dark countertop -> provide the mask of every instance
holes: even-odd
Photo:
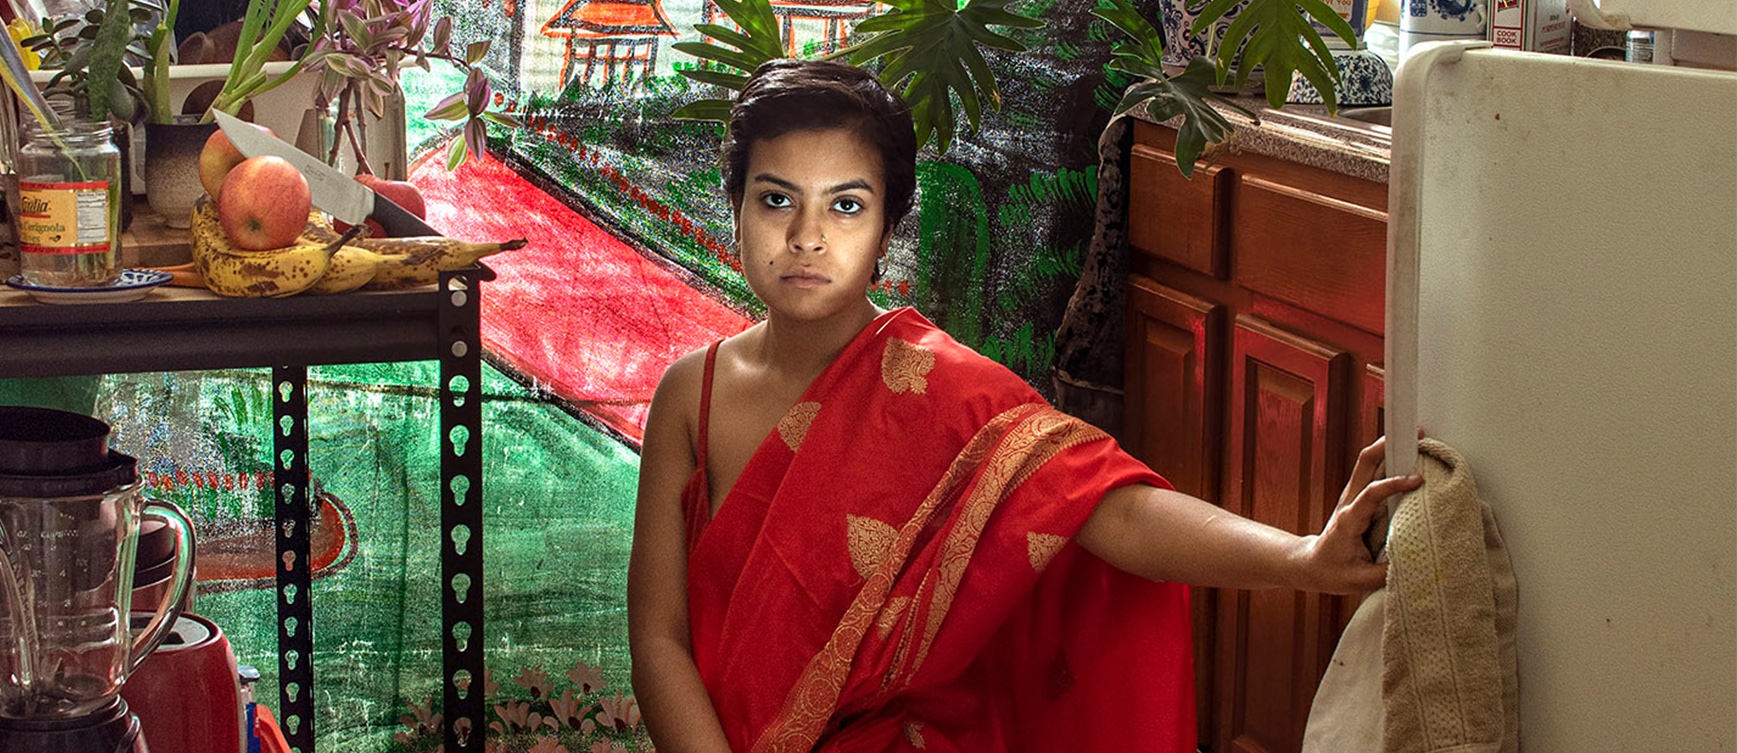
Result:
[[[1256,113],[1260,121],[1252,121],[1243,114],[1224,107],[1218,107],[1237,127],[1227,146],[1233,151],[1252,152],[1382,183],[1387,182],[1392,130],[1386,126],[1328,115],[1324,106],[1295,104],[1277,110],[1270,108],[1261,96],[1241,95],[1231,98],[1238,104]],[[1151,121],[1141,107],[1130,112],[1139,119]]]

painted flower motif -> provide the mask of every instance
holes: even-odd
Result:
[[[554,738],[540,738],[529,749],[528,753],[569,753],[567,748]]]
[[[498,732],[510,733],[518,730],[533,727],[531,707],[528,702],[520,701],[510,701],[504,704],[496,705],[494,710],[500,721],[491,723],[490,728]]]
[[[566,688],[559,698],[551,698],[549,702],[551,707],[552,719],[557,729],[563,724],[568,725],[575,729],[579,728],[584,716],[580,701],[576,699],[572,688]]]
[[[537,664],[523,670],[518,677],[514,678],[513,682],[529,691],[533,699],[540,699],[546,697],[554,689],[549,674],[541,669],[541,665]]]
[[[400,722],[411,728],[411,733],[400,733],[409,738],[438,732],[441,728],[443,718],[441,714],[432,712],[433,700],[430,696],[421,706],[413,702],[409,704],[412,714],[400,716]]]
[[[595,717],[599,727],[620,732],[625,732],[637,726],[640,721],[640,712],[633,697],[618,693],[612,698],[600,699],[601,709]]]
[[[579,687],[581,695],[587,695],[602,690],[606,685],[601,670],[580,661],[571,669],[565,671],[565,677],[575,685]]]
[[[628,749],[621,743],[616,741],[598,741],[593,743],[591,750],[592,753],[629,753]]]

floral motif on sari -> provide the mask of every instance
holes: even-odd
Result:
[[[957,343],[911,309],[883,314],[852,341],[764,440],[693,547],[688,569],[689,616],[695,660],[731,746],[740,751],[909,750],[913,731],[929,750],[1000,753],[1059,750],[1180,753],[1194,747],[1187,589],[1120,573],[1071,542],[1107,490],[1132,483],[1166,484],[1097,429],[1057,412],[1017,376]],[[1052,724],[1057,717],[1107,720],[1083,729]]]
[[[923,395],[927,388],[926,376],[935,366],[935,356],[932,351],[901,339],[889,338],[883,352],[881,364],[883,382],[894,393],[910,392]]]
[[[777,425],[776,431],[793,453],[799,451],[803,440],[822,406],[819,402],[806,401],[796,403]]]
[[[897,534],[822,651],[813,658],[787,700],[784,714],[755,744],[756,753],[804,752],[811,749],[838,705],[839,694],[852,668],[852,660],[869,626],[884,621],[898,622],[898,615],[884,620],[890,594],[918,537],[954,504],[958,506],[934,569],[926,573],[909,614],[926,613],[915,647],[906,640],[898,649],[882,688],[889,692],[909,682],[922,667],[937,633],[948,615],[960,583],[992,512],[1016,487],[1056,454],[1071,446],[1104,437],[1101,431],[1040,404],[1024,404],[1005,411],[982,429]],[[857,562],[856,538],[860,531],[879,529],[859,518],[852,518],[852,562]]]

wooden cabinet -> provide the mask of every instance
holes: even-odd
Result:
[[[1181,489],[1245,516],[1297,533],[1319,532],[1338,499],[1358,451],[1380,432],[1386,186],[1258,155],[1230,154],[1186,180],[1173,162],[1174,131],[1140,122],[1130,156],[1128,325],[1125,429],[1128,448]],[[1285,753],[1298,750],[1311,701],[1354,601],[1287,590],[1195,590],[1196,668],[1202,748],[1237,753]]]

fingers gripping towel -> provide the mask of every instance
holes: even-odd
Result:
[[[1467,462],[1457,452],[1437,440],[1420,440],[1420,465],[1426,483],[1403,498],[1393,518],[1385,552],[1389,563],[1387,587],[1361,606],[1337,651],[1312,707],[1304,751],[1381,751],[1385,753],[1518,753],[1518,692],[1515,638],[1516,582],[1490,507],[1480,499]],[[1376,610],[1380,610],[1379,664],[1368,644],[1375,639]],[[1378,674],[1381,714],[1369,714]]]

